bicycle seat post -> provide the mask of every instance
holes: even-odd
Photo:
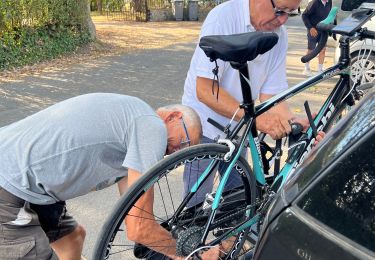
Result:
[[[239,105],[243,110],[244,108],[245,116],[245,120],[247,120],[250,118],[255,116],[255,105],[254,101],[252,97],[250,82],[248,67],[248,63],[239,63],[231,62],[231,66],[239,71],[239,75],[240,79],[241,87],[243,98],[243,103]],[[256,131],[255,122],[254,120],[252,129],[254,129],[252,134],[257,134],[255,133]]]

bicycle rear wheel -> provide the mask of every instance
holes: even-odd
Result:
[[[374,83],[365,83],[358,86],[357,86],[356,90],[354,90],[343,100],[341,105],[337,108],[336,107],[335,111],[332,116],[332,120],[327,124],[324,130],[324,131],[328,131],[335,126],[338,122],[340,120],[346,116],[350,111],[355,104],[359,101],[374,87]]]
[[[154,215],[146,216],[154,219],[176,238],[180,253],[186,255],[197,248],[196,241],[200,240],[202,231],[206,226],[211,208],[204,208],[202,202],[190,207],[185,206],[188,202],[183,195],[183,170],[185,166],[193,162],[199,162],[205,159],[209,159],[222,164],[226,162],[222,159],[228,150],[227,146],[216,144],[202,144],[185,149],[163,159],[138,180],[120,199],[102,228],[94,252],[93,259],[168,259],[150,249],[145,245],[136,244],[131,241],[127,240],[127,233],[123,221],[126,217],[133,217],[127,214],[137,201],[147,190],[154,189]],[[211,225],[207,226],[209,233],[206,242],[214,240],[228,230],[252,217],[254,210],[249,210],[250,206],[255,204],[256,196],[256,181],[248,164],[244,158],[240,157],[234,168],[235,172],[230,174],[240,174],[242,182],[241,186],[224,192],[219,207]],[[246,230],[240,234],[234,235],[225,241],[230,248],[226,248],[226,255],[224,259],[236,259],[247,251],[251,249],[251,244],[243,238],[247,237]],[[215,193],[219,180],[216,176],[212,193]],[[176,212],[180,205],[184,209],[180,212]],[[210,174],[218,175],[215,169]],[[195,197],[188,194],[186,196]]]

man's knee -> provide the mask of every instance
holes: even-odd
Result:
[[[78,224],[74,231],[71,233],[72,237],[72,241],[75,241],[77,243],[83,244],[84,241],[86,236],[86,231],[83,226]]]
[[[81,247],[83,244],[85,239],[86,233],[84,227],[78,224],[73,231],[60,238],[52,243],[51,242],[51,246],[55,249],[57,249],[54,247],[64,247],[68,245],[69,243],[69,247]]]
[[[73,232],[74,233],[77,240],[77,242],[81,242],[82,242],[82,244],[85,239],[86,235],[86,231],[84,227],[78,224],[76,228]]]
[[[81,257],[82,250],[84,241],[86,234],[85,230],[82,226],[78,224],[74,229],[73,231],[60,238],[54,242],[50,244],[59,258],[59,259],[63,260],[70,259],[68,260],[75,259],[80,259]]]

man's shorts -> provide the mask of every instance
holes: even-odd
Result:
[[[49,205],[36,205],[25,201],[13,195],[0,187],[0,259],[58,259],[56,255],[49,244],[59,239],[72,232],[76,228],[77,223],[72,217],[67,214],[65,202],[60,202]]]
[[[308,50],[312,50],[315,49],[316,46],[320,39],[321,35],[320,31],[319,33],[318,31],[318,35],[315,37],[312,36],[308,30],[307,34],[308,46]]]

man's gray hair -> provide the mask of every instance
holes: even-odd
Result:
[[[173,105],[169,105],[162,107],[158,108],[158,110],[177,111],[179,111],[183,113],[183,119],[187,126],[187,128],[191,128],[199,131],[200,134],[202,134],[202,127],[201,123],[200,118],[196,111],[190,107],[185,105],[177,104],[171,104]]]

